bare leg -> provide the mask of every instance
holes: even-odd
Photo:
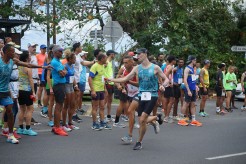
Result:
[[[147,129],[147,123],[148,115],[147,114],[143,112],[141,116],[139,118],[140,129],[139,130],[139,137],[138,142],[142,142],[144,136]]]
[[[7,107],[6,105],[6,111],[8,119],[8,121],[9,133],[13,133],[14,119],[13,113],[12,110],[12,105],[8,105]]]
[[[60,127],[61,112],[63,107],[63,103],[58,103],[57,101],[55,106],[54,121],[54,126],[58,128]]]
[[[93,122],[96,122],[97,112],[99,105],[99,100],[92,100],[92,116]]]
[[[49,100],[48,113],[49,121],[52,121],[52,116],[54,103],[55,99],[54,101],[54,95],[52,94],[49,95]]]
[[[135,110],[137,110],[139,103],[137,101],[133,100],[128,109],[129,124],[129,128],[128,132],[129,136],[133,137],[132,136],[133,129],[134,125],[134,122]]]

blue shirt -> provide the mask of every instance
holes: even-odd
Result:
[[[181,67],[182,68],[177,67],[176,66],[177,70],[173,75],[173,79],[174,83],[177,83],[178,85],[178,79],[183,78],[183,68]]]
[[[73,83],[74,81],[74,76],[75,70],[74,69],[74,65],[69,66],[71,65],[67,64],[65,64],[65,67],[67,71],[67,73],[65,77],[66,79],[66,83]]]
[[[187,81],[190,91],[196,90],[196,80],[192,80],[192,75],[195,76],[194,69],[193,67],[187,66],[189,69],[190,70],[188,76]]]
[[[161,68],[161,69],[163,73],[165,69],[167,65],[168,64],[164,63]]]
[[[0,60],[0,92],[9,92],[9,84],[12,71],[13,67],[14,64],[12,59],[10,59],[8,64],[4,63],[1,57]]]
[[[138,70],[139,86],[139,96],[141,96],[141,93],[144,92],[151,92],[151,97],[158,97],[158,77],[154,73],[155,64],[153,64],[148,68],[143,68],[141,64],[138,66]]]
[[[82,66],[82,70],[80,76],[80,82],[81,84],[86,83],[86,75],[87,67],[86,66]]]
[[[200,85],[200,79],[199,79],[201,68],[197,68],[196,73],[197,76],[198,74],[197,78],[198,77],[196,81],[198,85],[199,83]]]
[[[61,77],[59,73],[59,71],[60,71],[64,70],[64,66],[62,64],[59,59],[54,57],[51,62],[51,65],[53,68],[51,72],[54,84],[54,85],[58,84],[62,84],[66,83],[66,79],[65,77]]]

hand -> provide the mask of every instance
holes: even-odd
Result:
[[[59,73],[61,77],[65,77],[65,76],[67,73],[67,71],[65,70],[60,71]]]
[[[124,88],[120,85],[118,85],[117,88],[118,90],[122,90]]]
[[[160,91],[164,92],[165,91],[165,87],[161,85],[159,88]]]
[[[192,97],[192,93],[189,91],[188,90],[188,94],[191,98]]]
[[[203,88],[204,92],[207,92],[207,88],[205,87]]]
[[[97,97],[95,96],[97,96],[95,91],[92,91],[91,94],[92,97],[95,98]]]
[[[50,94],[54,94],[53,90],[54,89],[50,88]]]

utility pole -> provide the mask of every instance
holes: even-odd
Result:
[[[50,45],[50,25],[49,16],[50,14],[49,9],[50,11],[49,7],[50,1],[48,0],[46,0],[46,7],[47,11],[46,15],[47,23],[47,47],[51,46]]]
[[[56,21],[55,20],[57,16],[56,15],[56,5],[54,4],[56,4],[55,0],[53,0],[53,44],[56,44]]]

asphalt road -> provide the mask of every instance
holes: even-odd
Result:
[[[134,145],[124,145],[120,139],[123,135],[127,134],[127,128],[121,129],[113,128],[113,130],[93,131],[91,128],[91,118],[83,116],[83,122],[79,124],[80,130],[70,132],[68,137],[57,136],[50,132],[51,128],[46,125],[47,120],[41,117],[37,108],[33,116],[43,124],[31,127],[38,132],[38,136],[34,137],[27,136],[23,136],[18,145],[6,143],[6,137],[0,136],[0,163],[3,164],[48,164],[52,163],[67,164],[65,163],[75,164],[79,163],[86,164],[121,164],[140,163],[145,164],[149,163],[156,164],[162,163],[167,164],[246,164],[246,112],[241,112],[239,109],[225,116],[219,116],[215,115],[215,102],[212,100],[207,103],[206,111],[210,114],[207,118],[196,117],[203,123],[203,127],[195,127],[191,126],[183,127],[179,126],[175,123],[161,125],[161,130],[159,134],[154,134],[153,127],[149,126],[143,142],[143,149],[139,151],[132,150]],[[138,132],[135,128],[134,133],[134,144],[139,133]],[[243,102],[235,102],[239,108]],[[115,111],[116,107],[115,105],[112,110]],[[212,158],[210,160],[206,158]]]

